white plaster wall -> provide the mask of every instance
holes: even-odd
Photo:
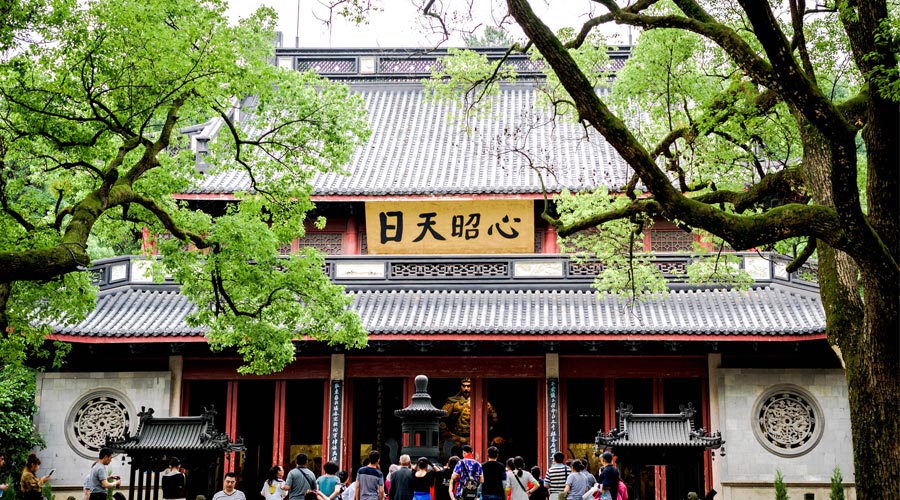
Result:
[[[743,491],[738,496],[726,494],[726,498],[757,498],[749,492],[765,490],[772,499],[775,470],[780,470],[786,483],[796,488],[795,492],[812,491],[829,483],[835,466],[840,466],[845,485],[854,483],[852,444],[847,385],[843,370],[743,369],[718,369],[719,389],[718,406],[726,452],[724,458],[718,452],[716,458],[721,468],[721,481],[727,492]],[[821,420],[824,424],[822,438],[814,448],[802,456],[789,458],[774,455],[758,441],[752,429],[754,405],[761,394],[773,386],[790,383],[805,389],[816,398],[824,414]],[[802,485],[807,485],[813,489],[804,490]]]
[[[137,414],[142,407],[153,408],[155,417],[170,416],[171,372],[93,372],[89,373],[49,373],[39,374],[37,382],[36,401],[39,408],[35,421],[36,430],[42,435],[46,443],[46,449],[36,451],[42,462],[42,471],[56,468],[52,482],[57,499],[66,497],[60,495],[70,489],[80,490],[83,478],[93,462],[75,452],[67,442],[65,429],[66,419],[73,406],[85,395],[95,390],[105,388],[114,389],[127,397],[134,411],[131,424],[132,433],[137,429]],[[120,457],[116,457],[111,464],[115,473],[122,476],[123,484],[127,486],[129,469],[124,466]]]

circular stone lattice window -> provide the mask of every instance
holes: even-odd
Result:
[[[823,412],[815,399],[810,393],[799,387],[791,385],[779,385],[769,389],[760,396],[754,406],[753,421],[752,425],[756,437],[762,445],[774,454],[785,457],[793,457],[803,455],[815,447],[823,434],[824,426]]]
[[[123,394],[111,389],[101,389],[92,391],[79,399],[70,411],[66,421],[66,437],[69,444],[78,454],[89,459],[96,459],[99,451],[105,444],[107,436],[115,438],[119,438],[131,431],[134,412],[130,402]]]

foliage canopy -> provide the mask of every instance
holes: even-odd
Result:
[[[56,0],[19,4],[33,9],[4,30],[5,55],[0,63],[0,328],[4,358],[9,364],[39,350],[49,318],[77,322],[92,309],[95,290],[85,269],[93,259],[130,246],[145,226],[153,233],[174,236],[158,245],[163,256],[155,271],[172,275],[184,284],[183,291],[195,304],[211,304],[190,318],[194,324],[207,326],[212,348],[236,348],[246,359],[242,371],[265,373],[281,369],[294,358],[293,339],[306,337],[353,346],[365,345],[365,334],[356,314],[347,310],[348,298],[321,273],[322,257],[311,252],[278,259],[278,246],[302,234],[310,208],[310,180],[316,171],[337,172],[369,134],[360,98],[312,74],[282,69],[272,65],[275,14],[267,7],[230,26],[222,0],[100,0],[88,2]],[[238,169],[251,180],[252,192],[240,194],[224,216],[214,220],[171,197],[200,180],[195,158],[181,130],[218,119],[222,130],[210,151],[211,176],[222,169]],[[246,96],[255,96],[259,103],[248,112]]]
[[[854,438],[855,480],[860,499],[898,498],[896,471],[900,469],[900,273],[900,143],[898,56],[900,52],[900,8],[895,0],[860,0],[808,3],[802,0],[717,2],[700,0],[597,0],[584,15],[573,19],[577,26],[553,32],[525,0],[505,0],[492,17],[515,23],[525,38],[508,49],[528,53],[543,61],[550,75],[545,86],[546,104],[556,117],[576,121],[602,134],[634,171],[634,177],[611,198],[603,189],[559,200],[560,215],[543,214],[562,236],[615,262],[614,254],[627,254],[620,279],[608,279],[599,286],[638,294],[660,290],[651,270],[639,272],[642,259],[633,257],[634,242],[650,218],[662,217],[688,230],[707,232],[714,241],[737,250],[772,247],[796,249],[791,273],[816,254],[828,338],[846,367]],[[642,29],[633,54],[608,90],[604,78],[602,27],[610,22]],[[459,74],[443,72],[433,87],[480,88],[466,97],[487,96],[505,73],[501,69],[445,64],[445,68],[463,68]],[[449,37],[454,16],[445,15],[434,27]],[[433,18],[433,2],[422,2],[422,10]],[[466,109],[478,110],[478,102],[466,102]],[[702,280],[710,274],[700,270],[694,277]],[[452,12],[444,3],[439,12]]]

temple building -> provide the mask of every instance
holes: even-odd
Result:
[[[854,480],[847,389],[841,361],[826,342],[824,313],[813,268],[787,274],[787,257],[763,252],[732,252],[755,282],[746,290],[686,283],[683,270],[693,261],[696,236],[660,219],[645,234],[644,246],[668,280],[669,294],[634,302],[590,288],[604,263],[560,255],[555,231],[540,218],[546,194],[626,185],[632,171],[601,136],[573,123],[550,123],[537,104],[538,62],[512,56],[520,81],[502,85],[491,110],[463,131],[450,106],[427,102],[421,83],[443,51],[278,49],[276,65],[317,73],[347,84],[365,99],[373,135],[347,167],[351,175],[319,174],[314,178],[316,214],[328,218],[324,228],[309,227],[284,253],[311,245],[327,255],[324,272],[350,295],[370,338],[366,349],[346,350],[311,341],[297,341],[297,359],[281,373],[264,376],[238,376],[236,353],[210,351],[202,330],[184,320],[197,307],[180,294],[178,283],[152,281],[144,258],[125,256],[94,262],[99,294],[95,311],[78,325],[56,325],[52,338],[73,345],[65,368],[39,376],[37,427],[47,442],[56,490],[76,489],[108,436],[121,440],[135,434],[147,407],[156,418],[203,416],[228,439],[241,440],[244,451],[228,450],[221,467],[239,473],[239,488],[253,498],[273,463],[287,467],[299,451],[314,457],[314,471],[326,460],[354,470],[371,449],[382,451],[385,470],[406,444],[395,411],[410,406],[417,375],[427,375],[430,399],[449,414],[441,423],[441,457],[468,442],[482,458],[491,444],[499,446],[502,458],[519,455],[546,471],[553,452],[587,460],[597,472],[597,448],[611,448],[633,499],[673,500],[717,490],[717,498],[770,498],[776,468],[784,475],[793,494],[826,498],[833,469],[839,464],[851,495]],[[217,214],[250,184],[245,175],[230,172],[206,175],[193,191],[177,195],[197,208]],[[187,130],[202,170],[204,150],[220,125],[215,120]],[[553,170],[532,170],[522,156],[498,154],[498,144],[532,149]],[[126,479],[129,456],[123,453],[112,462]],[[627,51],[610,52],[612,70],[627,58]],[[484,51],[490,59],[503,53]]]

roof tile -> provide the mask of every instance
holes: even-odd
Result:
[[[314,195],[369,196],[484,194],[533,194],[541,192],[541,175],[549,193],[565,189],[577,191],[604,185],[616,188],[627,184],[630,171],[622,159],[600,135],[572,122],[551,122],[549,115],[537,105],[537,91],[534,84],[502,85],[487,115],[473,118],[468,122],[471,132],[463,131],[457,112],[451,105],[428,103],[421,85],[359,85],[354,88],[364,98],[373,134],[367,144],[359,148],[346,169],[352,175],[318,174],[313,179]],[[246,173],[232,170],[208,175],[192,193],[213,194],[231,193],[248,190],[250,186]],[[514,151],[528,152],[541,174],[529,167],[528,158]]]
[[[466,334],[481,335],[503,334],[544,335],[640,334],[649,336],[664,334],[695,335],[756,335],[762,337],[821,333],[826,328],[824,311],[818,295],[799,293],[787,286],[771,284],[744,291],[723,289],[675,290],[658,298],[628,304],[616,296],[589,291],[565,290],[372,290],[353,292],[353,306],[372,337],[380,335]],[[75,326],[55,325],[56,333],[75,336],[104,337],[203,336],[204,328],[187,326],[186,318],[196,307],[174,287],[170,286],[123,287],[100,292],[95,310],[84,320]]]

